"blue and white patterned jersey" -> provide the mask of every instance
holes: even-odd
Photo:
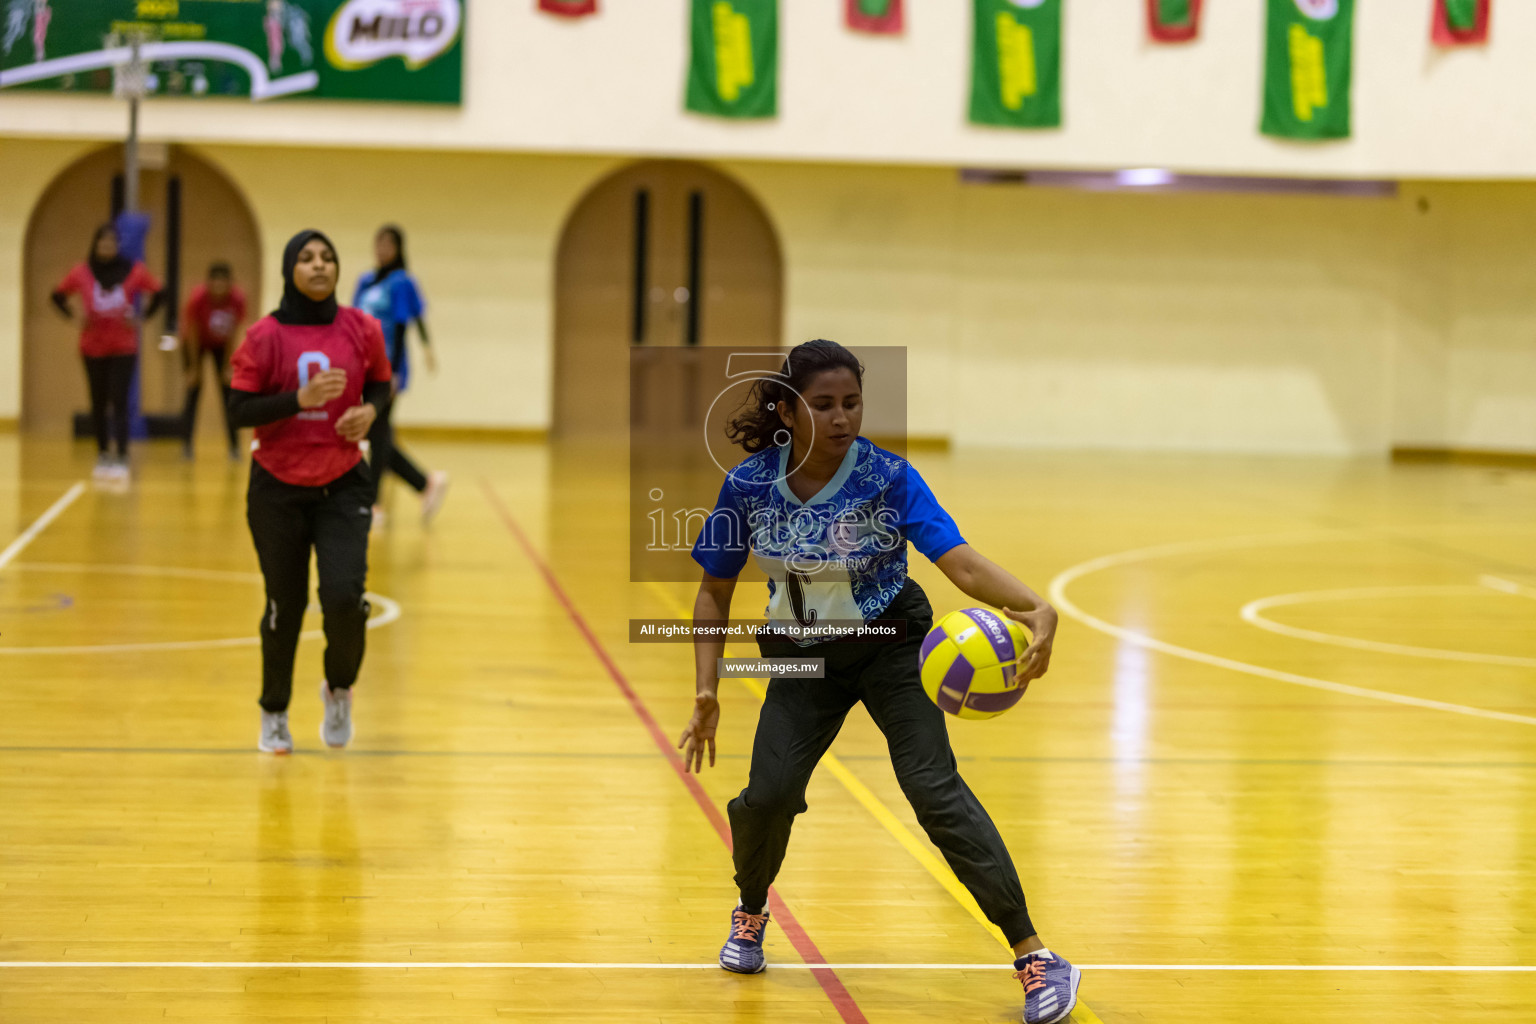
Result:
[[[404,270],[391,271],[381,278],[374,268],[361,275],[355,290],[352,305],[379,320],[384,332],[387,354],[400,391],[408,386],[410,374],[407,349],[402,328],[425,314],[425,304],[415,279]]]
[[[964,542],[958,528],[908,461],[858,436],[837,472],[822,490],[804,503],[792,493],[786,480],[790,445],[765,449],[746,458],[728,473],[714,510],[707,519],[691,554],[712,577],[736,577],[752,556],[770,579],[766,616],[771,624],[796,623],[805,643],[814,642],[816,624],[855,623],[878,618],[907,581],[907,541],[932,561]]]

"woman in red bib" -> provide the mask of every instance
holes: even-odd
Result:
[[[258,749],[283,755],[293,749],[287,719],[296,649],[308,600],[310,549],[315,551],[326,645],[321,738],[330,747],[344,747],[352,736],[351,691],[363,659],[368,605],[364,598],[373,480],[358,448],[390,394],[391,371],[379,322],[355,309],[338,307],[334,294],[339,269],[333,244],[319,231],[305,230],[288,242],[283,259],[284,296],[278,309],[252,326],[234,357],[229,412],[235,427],[254,426],[256,442],[248,494],[248,521],[265,581],[267,603],[260,624],[263,658],[262,722]]]
[[[117,232],[110,224],[96,229],[87,260],[75,266],[54,291],[50,298],[66,318],[74,318],[68,297],[78,294],[83,310],[80,349],[86,369],[98,455],[95,479],[127,481],[128,471],[129,396],[138,349],[138,325],[155,313],[162,301],[162,286],[143,264],[121,254]],[[140,296],[150,296],[142,313],[136,308]],[[116,458],[109,453],[109,440],[115,440]]]

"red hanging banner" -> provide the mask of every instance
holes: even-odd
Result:
[[[1187,42],[1197,38],[1203,0],[1147,0],[1148,34],[1154,42],[1169,43]]]
[[[900,34],[904,27],[903,0],[845,0],[846,20],[847,27],[853,30],[875,34]]]
[[[543,12],[568,17],[578,17],[597,13],[598,7],[598,0],[538,0],[538,9]]]
[[[1486,43],[1488,38],[1491,4],[1491,0],[1434,0],[1432,31],[1432,40],[1435,45],[1444,46],[1476,45]]]

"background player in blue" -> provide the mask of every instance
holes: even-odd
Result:
[[[395,225],[384,225],[375,236],[376,267],[364,273],[359,279],[352,305],[377,318],[383,326],[388,355],[394,371],[393,394],[369,436],[371,466],[374,483],[374,523],[380,526],[384,516],[377,497],[385,473],[392,471],[422,496],[422,522],[429,523],[445,498],[449,480],[447,472],[425,473],[396,445],[392,425],[392,413],[401,393],[408,387],[410,375],[409,353],[405,333],[413,322],[417,328],[427,369],[435,373],[436,364],[424,318],[425,306],[417,282],[407,271],[402,231]]]
[[[769,577],[769,625],[796,623],[803,638],[759,638],[764,657],[824,657],[825,679],[771,679],[755,736],[748,785],[728,806],[739,900],[719,963],[738,974],[763,971],[768,890],[783,861],[794,817],[804,811],[807,781],[855,703],[862,701],[886,738],[899,783],[929,837],[990,919],[1014,946],[1016,977],[1024,983],[1026,1024],[1061,1021],[1074,1007],[1080,972],[1045,947],[1029,917],[1019,878],[1000,834],[957,770],[943,714],[920,686],[918,651],[932,624],[932,610],[920,586],[906,575],[906,544],[910,541],[969,597],[998,608],[1025,625],[1034,639],[1022,658],[1018,675],[1024,685],[1047,672],[1057,623],[1057,612],[1026,585],[970,547],[913,466],[861,437],[863,368],[847,348],[821,339],[792,349],[778,378],[760,380],[728,433],[750,455],[730,471],[692,553],[704,571],[694,610],[695,624],[727,620],[739,572],[754,557]],[[725,642],[698,640],[696,644],[696,699],[693,715],[679,742],[690,770],[713,764],[719,714],[717,664]],[[877,619],[906,619],[906,638],[898,643],[817,638],[816,626]]]

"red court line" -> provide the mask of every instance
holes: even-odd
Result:
[[[482,478],[481,485],[487,499],[534,565],[650,735],[657,747],[713,826],[728,850],[732,847],[730,829],[725,817],[709,797],[696,776],[684,770],[684,763],[653,716],[577,609],[552,570],[541,557],[488,482]],[[770,912],[806,964],[822,965],[828,963],[773,887],[769,889]],[[832,970],[817,970],[812,973],[846,1024],[869,1024],[851,995]]]

